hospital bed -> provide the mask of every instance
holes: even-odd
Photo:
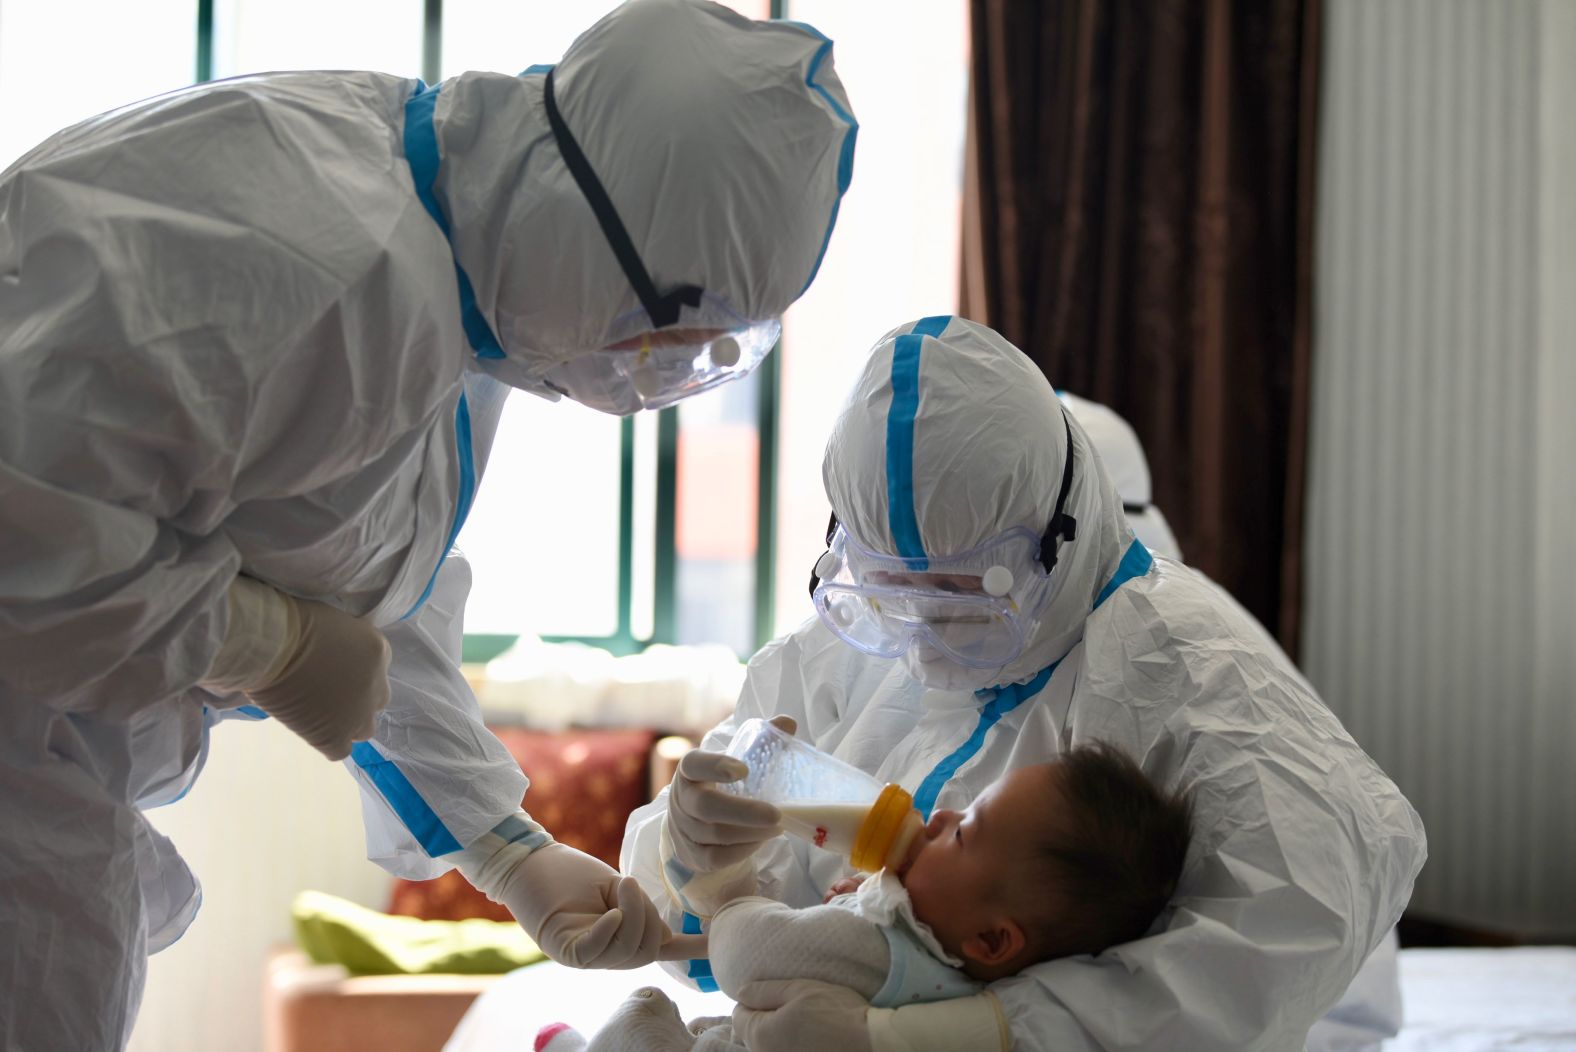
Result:
[[[1576,1048],[1576,947],[1523,947],[1507,949],[1411,949],[1400,952],[1400,970],[1406,1022],[1398,1038],[1385,1042],[1382,1052],[1573,1052]],[[662,988],[677,1004],[686,1019],[727,1013],[731,1006],[725,995],[699,993],[677,982],[656,966],[628,972],[578,972],[548,963],[519,970],[492,983],[474,1003],[444,1047],[444,1052],[504,1052],[531,1048],[538,1027],[553,1022],[565,1022],[588,1034],[595,1031],[608,1010],[641,985]]]

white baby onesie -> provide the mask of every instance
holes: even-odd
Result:
[[[767,979],[814,979],[850,987],[878,1008],[971,995],[985,988],[960,970],[961,960],[947,954],[929,927],[915,917],[908,894],[896,876],[885,870],[866,880],[857,891],[836,897],[824,906],[796,909],[768,899],[751,897],[732,901],[714,916],[708,928],[712,971],[721,989],[733,996],[747,983]]]

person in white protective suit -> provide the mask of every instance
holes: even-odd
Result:
[[[1427,852],[1418,814],[1350,737],[1263,629],[1207,578],[1135,542],[1115,490],[1084,432],[1031,361],[994,332],[960,318],[932,317],[897,328],[878,343],[834,427],[822,470],[836,524],[812,582],[818,616],[755,655],[736,712],[683,759],[669,789],[630,818],[622,857],[675,928],[696,932],[723,903],[746,893],[810,907],[846,872],[844,859],[779,834],[776,809],[713,789],[730,775],[722,750],[740,720],[782,714],[815,746],[912,792],[921,811],[962,808],[1001,774],[1087,741],[1106,740],[1135,758],[1156,785],[1193,794],[1194,836],[1175,899],[1146,937],[1099,954],[1040,963],[971,997],[891,1009],[873,1008],[847,988],[806,981],[763,983],[742,991],[732,1030],[753,1052],[828,1047],[860,1051],[1016,1048],[1020,1052],[1102,1048],[1291,1049],[1302,1045],[1400,915]],[[702,988],[712,982],[705,958],[664,966]]]
[[[363,791],[369,855],[394,874],[421,880],[457,868],[512,912],[549,955],[572,966],[625,968],[684,952],[635,881],[553,840],[520,808],[528,780],[484,725],[457,663],[469,568],[450,548],[468,509],[510,387],[619,414],[663,405],[750,371],[775,342],[778,316],[813,280],[851,174],[856,127],[825,38],[803,24],[752,21],[702,0],[635,0],[579,36],[560,63],[515,76],[468,72],[435,86],[381,73],[276,73],[202,85],[110,112],[58,133],[0,175],[0,800],[0,1047],[115,1049],[127,1040],[150,954],[178,939],[199,907],[198,881],[140,810],[178,798],[196,778],[215,722],[271,716],[349,769]]]
[[[1131,425],[1111,408],[1065,391],[1056,392],[1086,434],[1122,502],[1125,517],[1135,536],[1153,553],[1183,563],[1181,548],[1160,508],[1152,502],[1150,470],[1144,450]],[[1399,1032],[1402,1020],[1398,962],[1399,940],[1393,928],[1369,957],[1340,1001],[1315,1024],[1308,1037],[1307,1052],[1350,1052],[1377,1049],[1381,1041]]]
[[[1161,509],[1153,503],[1150,471],[1142,446],[1129,423],[1109,407],[1065,391],[1057,391],[1058,396],[1084,431],[1105,468],[1122,504],[1125,517],[1135,536],[1153,553],[1183,561],[1179,545]]]

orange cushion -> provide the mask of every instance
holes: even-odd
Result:
[[[573,846],[616,867],[628,814],[648,800],[649,759],[657,733],[646,729],[595,729],[546,732],[515,728],[492,729],[532,780],[523,805],[560,842]],[[429,881],[396,880],[387,913],[434,919],[456,920],[477,917],[508,921],[509,912],[473,889],[456,871]]]

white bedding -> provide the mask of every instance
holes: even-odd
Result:
[[[1405,1024],[1399,1037],[1384,1044],[1384,1052],[1576,1052],[1576,947],[1496,949],[1405,950],[1399,955]],[[537,1029],[552,1022],[567,1022],[589,1036],[613,1008],[638,986],[658,986],[676,1002],[684,1019],[729,1013],[732,1004],[724,994],[702,994],[678,983],[655,965],[628,972],[581,972],[546,963],[512,972],[478,999],[446,1045],[444,1052],[509,1052],[532,1048]]]
[[[1399,1037],[1386,1043],[1383,1052],[1499,1052],[1571,1052],[1576,1049],[1576,947],[1526,947],[1510,949],[1410,949],[1399,954],[1405,1023]]]
[[[703,994],[677,981],[656,964],[629,971],[577,971],[547,961],[511,972],[478,998],[444,1047],[444,1052],[519,1052],[533,1048],[536,1034],[541,1027],[556,1022],[568,1023],[587,1036],[595,1033],[609,1013],[634,990],[645,985],[661,988],[675,1003],[684,1019],[731,1014],[732,1000],[722,993]]]

